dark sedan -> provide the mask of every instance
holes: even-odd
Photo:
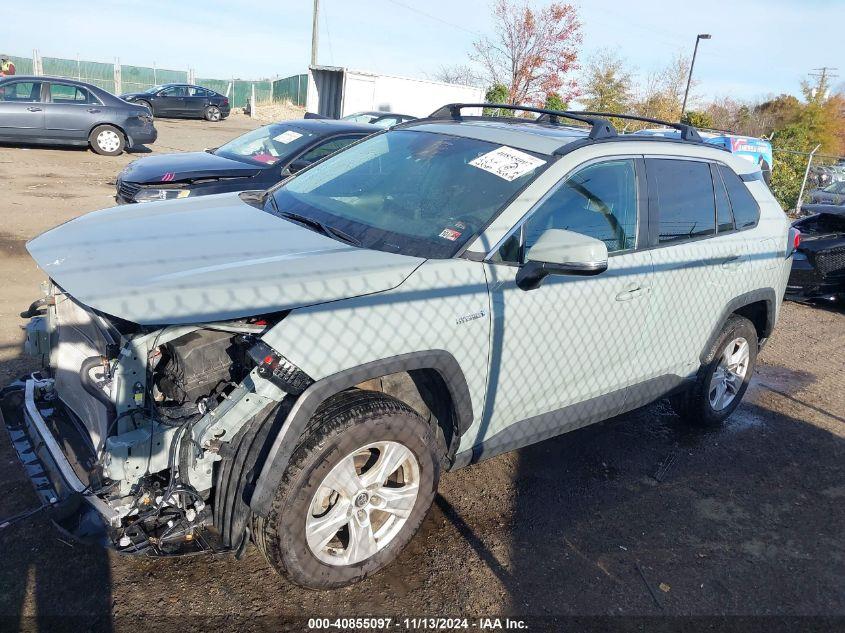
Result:
[[[229,116],[231,109],[229,98],[207,88],[186,84],[165,84],[154,86],[143,92],[121,94],[120,98],[130,102],[145,106],[156,116],[169,117],[183,117],[204,118],[209,121],[215,122],[224,119]]]
[[[822,188],[816,189],[809,193],[811,203],[820,204],[845,205],[845,181],[836,181]]]
[[[127,147],[153,143],[158,138],[152,117],[146,108],[128,103],[104,90],[88,83],[68,79],[48,77],[13,76],[0,79],[0,142],[10,143],[90,146],[97,154],[117,156]]]
[[[293,173],[358,140],[378,131],[369,125],[322,119],[301,119],[281,122],[262,127],[245,134],[218,148],[201,152],[179,153],[145,157],[131,163],[118,175],[116,200],[120,203],[142,202],[237,191],[266,189]]]
[[[786,291],[786,297],[793,300],[824,299],[845,299],[845,206],[825,205],[804,205],[801,210],[811,214],[794,222],[792,226],[801,232],[801,241],[793,257],[793,264]]]

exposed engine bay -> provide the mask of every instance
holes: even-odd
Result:
[[[65,443],[83,447],[71,467],[75,472],[64,478],[82,482],[69,486],[99,509],[106,521],[110,543],[122,552],[164,555],[229,547],[234,544],[214,538],[211,507],[215,473],[223,448],[250,419],[277,406],[288,394],[298,394],[311,380],[260,340],[261,334],[285,314],[193,326],[141,327],[113,319],[82,306],[56,286],[47,286],[45,298],[34,303],[24,315],[32,319],[27,327],[27,351],[41,358],[45,368],[26,380],[26,415],[20,423],[51,429]],[[42,497],[50,505],[65,494],[54,484]],[[21,445],[23,454],[36,447]]]

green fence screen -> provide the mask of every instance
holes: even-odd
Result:
[[[122,92],[125,93],[142,91],[156,85],[168,83],[186,83],[188,79],[188,72],[182,71],[125,65],[121,65],[121,76]]]
[[[272,93],[274,101],[289,101],[300,106],[304,106],[306,102],[307,84],[307,74],[301,74],[273,81]]]
[[[32,63],[32,59],[30,58],[21,57],[10,55],[10,60],[15,64],[16,74],[21,75],[31,75],[33,71]]]
[[[113,93],[115,89],[114,76],[114,64],[47,57],[41,57],[42,67],[44,76],[53,76],[71,78],[87,82]]]
[[[288,99],[301,105],[305,103],[306,74],[273,81],[268,80],[252,81],[237,79],[220,79],[206,78],[196,79],[195,83],[229,97],[232,107],[245,107],[255,86],[256,101],[265,102],[274,99],[281,100]],[[115,94],[115,64],[47,57],[41,57],[43,75],[71,78],[91,83]],[[189,73],[185,71],[127,65],[120,65],[121,93],[136,92],[145,90],[155,85],[167,83],[187,83]],[[31,57],[10,56],[16,67],[16,73],[20,75],[33,75],[33,62]]]

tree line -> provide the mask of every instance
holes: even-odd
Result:
[[[728,131],[737,134],[770,139],[775,155],[771,187],[783,208],[795,208],[808,154],[817,146],[821,162],[831,162],[833,156],[845,156],[845,93],[832,90],[829,76],[824,72],[802,83],[801,95],[783,94],[756,101],[744,101],[728,97],[705,101],[694,96],[696,82],[692,81],[690,102],[697,104],[694,110],[681,111],[690,68],[689,56],[677,52],[663,66],[641,79],[618,50],[605,49],[581,60],[581,22],[575,5],[557,2],[537,9],[526,0],[496,0],[493,6],[493,33],[475,39],[468,63],[441,67],[433,76],[440,81],[487,87],[487,102],[543,106],[560,110],[568,108],[636,115],[670,121],[681,121],[701,127]],[[619,120],[614,122],[620,130],[634,131],[649,125]]]

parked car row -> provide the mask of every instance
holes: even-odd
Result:
[[[88,83],[65,78],[14,76],[0,79],[0,142],[34,144],[90,146],[98,154],[119,155],[126,149],[156,142],[157,134],[153,121],[153,116],[203,118],[211,122],[223,121],[231,114],[230,98],[204,87],[187,84],[161,84],[140,92],[125,93],[117,97],[103,89]],[[319,131],[309,130],[301,134],[302,140],[285,148],[290,142],[250,139],[246,142],[268,143],[275,146],[268,154],[265,165],[277,165],[283,159],[279,151],[287,157],[293,149],[315,150],[308,143],[322,138],[331,131],[328,126]],[[416,118],[408,115],[384,112],[361,112],[342,118],[350,124],[367,124],[382,129]],[[209,192],[234,190],[208,187]],[[309,115],[305,118],[324,119],[318,115]]]

